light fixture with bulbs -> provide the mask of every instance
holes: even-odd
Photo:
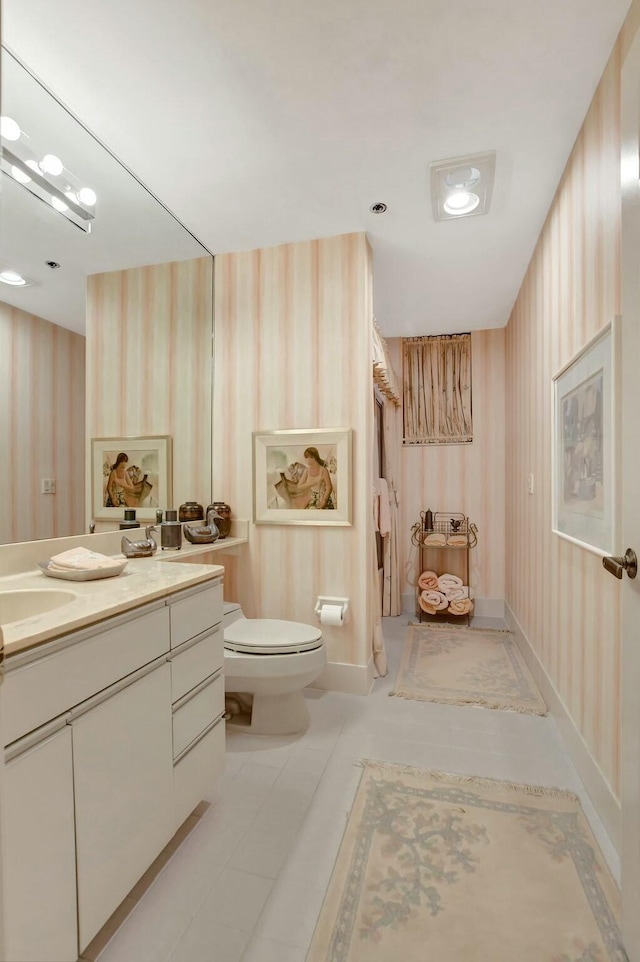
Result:
[[[430,164],[431,195],[434,220],[453,220],[488,213],[493,191],[495,171],[495,150],[485,153],[441,160]]]
[[[81,184],[78,180],[64,165],[61,159],[53,153],[44,153],[39,160],[31,147],[31,138],[22,131],[18,123],[12,117],[2,116],[0,120],[0,132],[2,143],[1,169],[3,173],[61,214],[86,233],[91,233],[91,225],[95,216],[96,194],[92,189]]]

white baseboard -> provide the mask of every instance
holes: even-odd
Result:
[[[505,619],[514,635],[515,640],[556,722],[567,751],[604,826],[617,852],[620,853],[621,837],[621,806],[569,712],[531,645],[523,629],[507,603],[505,603]]]
[[[335,691],[359,695],[368,695],[373,685],[374,675],[373,659],[371,658],[366,666],[329,662],[321,674],[307,687],[320,690]]]
[[[503,599],[497,598],[488,598],[478,597],[473,599],[474,603],[474,614],[479,617],[500,618],[505,618],[505,603]],[[408,615],[416,615],[416,597],[415,592],[402,594],[402,613]]]

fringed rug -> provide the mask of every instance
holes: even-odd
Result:
[[[375,762],[363,762],[365,767],[306,962],[378,962],[431,960],[449,962],[628,962],[620,940],[617,910],[618,893],[576,797],[568,792],[446,774]]]
[[[547,709],[511,633],[507,631],[421,624],[409,626],[395,687],[391,694],[408,699],[431,701],[457,705],[471,705],[543,715]]]

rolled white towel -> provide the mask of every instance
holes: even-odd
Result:
[[[469,587],[464,585],[459,587],[454,588],[440,589],[442,593],[450,602],[465,599],[469,597]]]
[[[438,587],[440,591],[444,591],[456,588],[462,587],[463,583],[462,579],[450,573],[445,573],[438,578]]]
[[[473,602],[468,598],[464,599],[452,601],[448,609],[451,614],[460,616],[465,615],[473,610]]]
[[[437,611],[446,609],[449,603],[443,594],[436,590],[423,590],[419,596],[419,603],[422,608],[429,613],[434,613]]]
[[[418,580],[418,585],[421,590],[434,590],[438,588],[438,577],[435,572],[429,570],[422,572]]]

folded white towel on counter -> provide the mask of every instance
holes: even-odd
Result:
[[[83,547],[77,547],[58,554],[50,558],[50,564],[54,567],[66,570],[70,569],[75,570],[95,570],[119,566],[122,566],[122,559],[117,559],[95,552]]]
[[[438,587],[440,591],[446,591],[452,589],[458,588],[463,586],[463,581],[459,577],[449,573],[445,573],[438,578]]]

